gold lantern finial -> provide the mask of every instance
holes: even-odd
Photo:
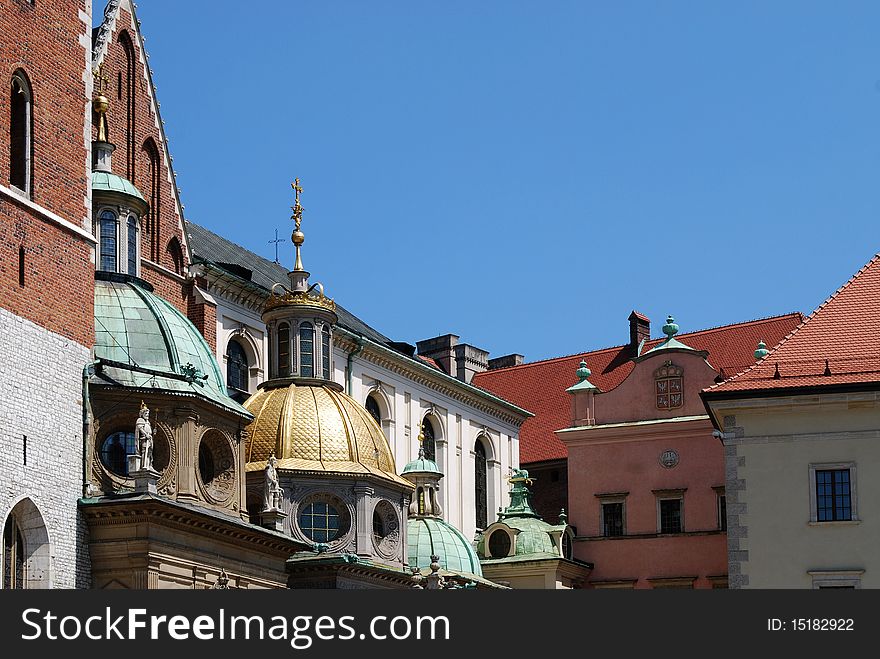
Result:
[[[301,246],[304,242],[304,235],[300,229],[303,209],[300,202],[300,195],[303,189],[300,184],[300,179],[297,177],[291,186],[295,193],[295,205],[291,207],[293,214],[291,217],[295,223],[295,229],[291,237],[292,241],[295,246],[296,252],[294,271],[304,271],[300,252]]]
[[[109,80],[103,73],[101,64],[93,72],[94,77],[97,90],[97,94],[93,101],[93,107],[98,116],[97,140],[103,142],[108,142],[107,120],[106,115],[110,105],[109,100],[104,93]]]

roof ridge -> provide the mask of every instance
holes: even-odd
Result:
[[[769,356],[782,347],[786,342],[792,338],[823,309],[835,299],[856,280],[873,264],[880,259],[880,253],[876,253],[873,257],[808,315],[790,332],[777,343],[764,358],[721,382],[708,387],[705,391],[712,391],[740,377],[764,364]]]
[[[619,345],[573,353],[566,355],[528,362],[522,364],[493,369],[476,374],[475,378],[488,373],[495,373],[524,368],[530,366],[547,364],[552,362],[601,353],[617,349],[625,348],[628,344],[619,344]],[[803,319],[803,314],[798,311],[782,314],[722,325],[714,326],[708,328],[677,334],[676,337],[688,337],[715,332],[745,325],[763,323],[798,315]],[[646,345],[652,342],[665,340],[660,337],[647,339]]]
[[[280,264],[263,257],[247,248],[234,242],[227,238],[198,223],[191,220],[185,220],[186,225],[193,225],[202,230],[207,232],[242,251],[259,259],[271,265],[275,265],[283,269],[285,268]]]

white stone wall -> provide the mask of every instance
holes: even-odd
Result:
[[[0,524],[4,523],[13,507],[23,499],[30,498],[44,520],[50,542],[49,578],[51,586],[58,588],[88,587],[89,583],[89,559],[86,527],[78,512],[77,500],[81,495],[82,473],[82,369],[90,360],[89,349],[0,308],[0,360],[6,372],[0,380]],[[26,466],[23,445],[25,435],[27,439]]]
[[[487,523],[494,521],[499,507],[508,505],[508,478],[512,468],[519,466],[518,427],[378,365],[358,354],[353,361],[350,395],[363,405],[379,381],[383,392],[379,396],[385,419],[382,425],[393,451],[398,472],[410,461],[417,457],[419,427],[426,413],[433,409],[441,427],[437,429],[437,463],[445,475],[441,482],[440,500],[445,519],[470,539],[475,534],[474,469],[474,445],[478,436],[486,438],[488,453],[488,490]],[[268,344],[265,326],[256,312],[216,295],[217,307],[217,359],[226,378],[226,345],[231,337],[239,338],[249,352],[248,345],[252,345],[256,360],[251,371],[252,394],[268,374]],[[332,367],[333,379],[347,388],[346,376],[347,352],[334,346]]]

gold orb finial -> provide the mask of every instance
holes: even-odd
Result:
[[[291,186],[295,194],[295,205],[291,207],[293,213],[291,217],[295,223],[295,229],[290,237],[295,246],[296,252],[294,271],[303,271],[304,269],[302,264],[300,248],[304,242],[304,235],[300,228],[303,209],[300,202],[300,195],[303,189],[300,184],[300,180],[297,176]]]
[[[106,114],[109,109],[110,105],[109,99],[104,95],[109,79],[102,73],[102,66],[99,65],[93,72],[94,77],[97,90],[97,94],[93,100],[93,108],[98,116],[97,137],[97,141],[107,142],[108,138],[107,121]]]

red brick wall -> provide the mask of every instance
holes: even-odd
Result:
[[[107,95],[111,105],[108,113],[109,139],[117,148],[113,155],[113,172],[130,179],[151,205],[150,215],[144,219],[141,235],[141,256],[175,272],[175,264],[167,248],[170,241],[175,237],[181,246],[186,244],[181,228],[181,222],[176,206],[175,190],[170,180],[164,144],[157,122],[150,86],[145,73],[144,58],[137,32],[132,27],[131,14],[121,6],[102,64],[102,73],[109,80]],[[145,265],[141,274],[156,288],[156,292],[186,313],[185,289],[179,281]],[[134,102],[130,113],[128,83],[129,75],[124,34],[134,50],[134,69],[131,78]],[[92,134],[96,137],[96,126]]]
[[[204,336],[212,351],[216,353],[216,331],[217,325],[216,306],[207,302],[203,303],[198,302],[193,291],[189,297],[190,304],[187,315],[194,324]],[[193,285],[198,286],[205,290],[207,289],[206,282],[197,279]]]
[[[535,480],[530,488],[532,495],[532,505],[536,512],[548,523],[557,524],[562,507],[568,512],[568,481],[567,460],[547,463],[538,463],[524,464],[523,466]]]
[[[85,205],[89,186],[88,152],[83,135],[86,106],[88,99],[84,79],[86,51],[79,40],[92,29],[80,20],[79,14],[89,8],[81,1],[27,3],[21,0],[0,0],[0,181],[3,186],[9,187],[10,121],[10,79],[17,69],[24,70],[31,84],[33,102],[32,201],[78,226],[88,225],[89,212]],[[93,270],[90,242],[60,227],[21,203],[0,194],[0,306],[86,346],[93,345]],[[19,286],[19,248],[25,248],[25,287]]]

